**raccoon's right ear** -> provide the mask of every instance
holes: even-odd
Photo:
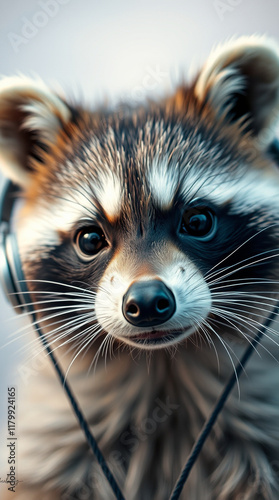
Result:
[[[19,76],[3,78],[0,82],[0,168],[4,175],[23,188],[27,188],[31,179],[34,160],[40,161],[40,153],[55,144],[59,133],[71,120],[72,112],[69,106],[46,86],[42,81]]]
[[[194,89],[196,97],[201,104],[209,105],[213,112],[227,123],[239,121],[242,130],[249,131],[257,141],[260,148],[266,148],[272,141],[275,135],[275,127],[278,121],[279,113],[279,49],[275,42],[262,36],[246,36],[230,41],[214,50],[199,74]]]

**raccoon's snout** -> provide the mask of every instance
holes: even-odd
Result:
[[[129,288],[123,298],[122,311],[125,318],[132,325],[139,327],[150,327],[159,325],[169,320],[173,315],[176,309],[176,303],[175,298],[171,290],[160,280],[154,280],[150,281],[141,281],[133,283]]]

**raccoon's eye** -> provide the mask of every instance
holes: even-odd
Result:
[[[181,225],[180,229],[180,233],[189,235],[198,238],[209,239],[214,236],[216,227],[216,219],[215,215],[211,209],[205,206],[193,206],[195,207],[190,207],[183,213]]]
[[[83,257],[90,257],[94,256],[104,248],[108,245],[104,234],[101,228],[96,226],[90,227],[84,228],[78,231],[75,238],[76,247],[79,253]]]

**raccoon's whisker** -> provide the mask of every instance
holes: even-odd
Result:
[[[242,294],[240,297],[238,293],[234,293],[234,297],[229,293],[225,294],[219,293],[213,293],[212,296],[213,300],[213,304],[216,303],[220,303],[224,304],[225,299],[225,304],[229,304],[234,305],[234,304],[242,306],[247,306],[249,308],[260,310],[267,312],[270,312],[270,310],[278,300],[279,299],[274,299],[267,296],[250,295],[248,291],[246,295]],[[277,314],[273,321],[274,322],[278,321],[279,317]],[[256,303],[261,306],[266,306],[263,308],[256,307]],[[257,298],[263,299],[263,301],[253,300],[249,299],[259,299]]]
[[[99,357],[100,357],[101,350],[104,342],[105,342],[107,336],[111,334],[106,333],[104,340],[102,342],[96,352],[93,359],[90,364],[88,370],[88,374],[93,367],[94,367],[94,373],[95,373]]]
[[[233,321],[239,324],[243,327],[247,327],[247,325],[254,330],[257,331],[262,325],[261,323],[249,317],[237,314],[236,312],[232,312],[226,309],[227,310],[223,309],[214,308],[214,312],[218,315],[222,317],[227,321],[228,321],[228,317]],[[277,345],[278,345],[276,342],[270,335],[273,335],[278,336],[278,332],[269,327],[268,327],[264,335],[272,341]],[[268,333],[270,333],[270,334],[269,336]]]
[[[201,330],[202,333],[208,344],[208,345],[211,349],[213,347],[216,357],[218,369],[219,372],[220,368],[220,365],[218,353],[215,345],[212,339],[212,338],[206,330],[206,321],[205,319],[204,324],[202,324],[202,322],[197,321],[197,326],[199,330]]]
[[[87,345],[82,355],[82,358],[84,358],[90,349],[91,349],[94,342],[103,331],[101,327],[98,324],[98,330],[91,332],[94,334],[92,338],[91,336],[91,342],[89,343],[87,343]],[[80,347],[86,343],[88,339],[88,335],[86,335],[86,338],[83,338],[80,343]],[[89,372],[89,368],[87,371],[87,375]],[[91,367],[91,362],[90,365]]]
[[[68,288],[70,288],[74,290],[78,290],[84,293],[85,292],[89,294],[93,294],[97,293],[92,290],[87,288],[87,289],[82,288],[75,285],[72,285],[56,281],[47,280],[35,279],[26,279],[19,282],[32,283],[40,283],[57,285],[62,286]]]
[[[232,292],[224,292],[224,295],[221,290],[220,292],[214,292],[210,295],[213,297],[213,300],[217,299],[221,299],[225,297],[225,300],[229,302],[240,301],[244,301],[247,303],[266,305],[272,306],[273,303],[277,301],[278,300],[273,298],[266,295],[258,295],[250,294],[248,291],[243,293],[238,293],[237,291],[230,293]],[[257,299],[262,299],[260,300],[255,300]]]
[[[72,312],[78,311],[80,306],[81,311],[82,310],[92,310],[94,312],[93,304],[89,305],[87,304],[83,306],[81,303],[74,305],[70,308],[69,309],[69,305],[64,305],[59,307],[55,306],[36,310],[36,313],[41,312],[39,313],[43,313],[46,311],[54,311],[58,309],[59,309],[59,312],[57,312],[57,316],[61,315],[62,316],[68,313],[67,312],[67,311]],[[39,322],[42,322],[53,317],[56,317],[56,314],[52,314],[45,317],[39,318],[32,322],[30,322],[21,329],[16,331],[18,332],[36,324]],[[21,314],[21,318],[30,318],[30,313],[26,312]],[[12,318],[8,318],[6,321],[7,323],[15,320],[12,316]]]
[[[239,313],[245,313],[249,315],[245,316],[246,317],[251,321],[256,321],[255,317],[256,318],[259,318],[259,314],[256,313],[251,311],[248,309],[244,309],[240,308],[243,306],[239,305],[238,305],[234,307],[229,307],[227,304],[226,306],[226,310],[234,315],[235,315]],[[263,313],[267,316],[270,312],[270,310],[264,310]],[[277,330],[270,329],[270,333],[272,330],[275,335],[279,335],[279,333],[275,331]],[[224,305],[224,302],[220,302],[220,304]],[[223,310],[221,307],[220,310]],[[257,324],[260,325],[260,323]],[[213,312],[213,307],[212,310]]]
[[[249,308],[249,311],[245,311],[258,317],[259,315],[260,314],[253,313],[250,309],[254,309],[261,312],[269,314],[272,307],[272,305],[264,304],[268,307],[264,308],[255,306],[251,304],[262,304],[262,303],[255,301],[256,302],[250,301],[250,303],[246,304],[247,301],[240,302],[235,299],[234,300],[226,299],[226,305],[232,304],[230,305],[235,306],[237,311],[239,306],[242,307],[247,305],[247,308]],[[215,298],[213,301],[213,304],[224,304],[224,300]]]
[[[44,291],[38,290],[30,291],[14,292],[10,295],[33,294],[31,295],[38,294],[46,294],[62,296],[69,296],[85,298],[89,300],[89,301],[96,298],[97,292],[88,287],[88,283],[87,285],[84,281],[84,284],[86,288],[82,288],[75,285],[72,285],[56,281],[42,280],[37,280],[31,279],[33,280],[23,280],[21,281],[30,282],[49,284],[53,284],[59,286],[69,288],[71,288],[75,291],[48,291],[50,290]],[[93,287],[97,290],[98,289],[103,291],[109,293],[103,286],[99,284],[100,285]],[[80,279],[78,282],[83,283]]]
[[[275,254],[275,255],[267,257],[254,261],[251,262],[243,266],[238,267],[235,269],[227,273],[226,271],[224,275],[223,275],[218,278],[213,280],[207,283],[211,285],[213,283],[219,282],[225,277],[230,276],[239,271],[243,269],[247,269],[247,268],[251,267],[260,262],[266,261],[279,256],[279,254]]]
[[[206,279],[210,280],[223,273],[245,262],[247,262],[251,268],[254,263],[253,259],[260,257],[267,254],[274,253],[268,257],[272,258],[277,256],[278,254],[273,252],[278,252],[279,248],[275,248],[270,250],[251,255],[250,257],[243,259],[233,264],[224,267],[217,272],[209,274],[210,275],[205,275]],[[261,262],[261,260],[257,261],[254,262]],[[258,279],[262,279],[264,278],[260,278]],[[251,261],[253,262],[248,262]]]
[[[77,352],[79,348],[79,347],[84,339],[85,338],[77,340],[73,343],[69,343],[69,345],[67,349],[65,351],[65,357],[69,356],[70,355],[72,351],[74,351],[73,355],[75,355]]]
[[[3,346],[1,347],[5,347],[18,339],[19,333],[21,337],[30,335],[30,332],[33,326],[37,324],[39,325],[44,322],[55,318],[60,317],[60,319],[51,323],[47,325],[48,327],[58,325],[62,325],[56,328],[57,331],[62,330],[68,322],[73,323],[79,321],[80,314],[76,317],[71,316],[69,320],[65,324],[65,319],[61,319],[62,314],[61,312],[57,314],[53,314],[37,320],[31,324],[27,325],[10,334],[9,337],[14,337]],[[97,318],[90,312],[88,313],[82,313],[88,315],[93,322]],[[66,315],[70,314],[80,312],[74,309],[74,311],[68,310]],[[50,333],[44,332],[46,338]],[[38,337],[36,336],[34,339],[34,343],[36,342]],[[84,311],[83,308],[81,311]]]
[[[75,330],[80,329],[81,322],[86,319],[87,323],[92,320],[90,315],[81,315],[73,320],[72,320],[55,329],[48,332],[44,333],[44,338],[49,342],[54,343],[58,341],[62,338],[74,332]],[[31,350],[38,342],[38,337],[33,338],[28,344],[20,349],[19,352],[23,351]],[[59,337],[56,337],[57,333],[62,330],[66,330],[63,334],[59,334]],[[44,351],[45,347],[43,346],[40,352]],[[69,327],[70,323],[72,325],[70,329]],[[55,336],[54,340],[51,339]]]
[[[71,327],[71,332],[66,332],[66,334],[63,334],[53,342],[52,343],[58,342],[64,338],[66,336],[78,329],[78,330],[82,329],[83,330],[78,332],[78,333],[71,337],[67,339],[62,343],[60,343],[56,346],[51,349],[51,353],[59,349],[66,344],[74,342],[77,338],[85,337],[88,332],[93,330],[93,334],[98,328],[98,325],[94,325],[90,324],[88,320],[86,320],[79,324],[72,328]],[[90,325],[86,328],[84,328],[88,325]]]
[[[224,285],[224,289],[226,287],[238,285],[240,286],[247,285],[253,285],[274,284],[278,284],[279,280],[269,279],[265,278],[265,279],[260,281],[250,277],[248,278],[236,278],[229,280],[224,280],[220,277],[218,281],[215,283],[214,281],[214,286],[211,287],[211,283],[209,282],[208,284],[212,290],[214,290],[214,288],[217,284],[217,289],[219,289],[221,283],[221,285],[229,283],[228,284],[230,285]],[[277,291],[273,291],[272,293],[278,293]]]
[[[78,313],[82,311],[90,311],[90,312],[86,314],[90,314],[92,318],[92,320],[97,318],[96,317],[93,309],[91,312],[90,308],[83,308],[83,307],[79,309],[81,310],[75,308],[74,310],[70,309],[64,310],[57,313],[45,316],[46,317],[36,319],[34,322],[30,323],[10,334],[10,337],[12,337],[22,333],[23,332],[27,330],[27,335],[29,332],[30,328],[31,328],[37,324],[41,325],[40,324],[55,318],[60,317],[60,319],[57,321],[47,326],[49,326],[63,322],[66,320],[61,318],[62,317],[66,314]]]
[[[232,320],[232,321],[239,324],[239,325],[243,327],[255,336],[255,334],[258,330],[259,329],[258,325],[253,325],[247,321],[246,320],[247,325],[243,323],[246,321],[238,315],[238,319],[237,320],[235,316]],[[278,347],[279,347],[279,343],[272,337],[274,336],[279,336],[274,333],[268,331],[263,334],[264,337]],[[242,335],[245,337],[247,334],[245,330],[245,334],[242,330]],[[259,345],[262,345],[261,342],[258,342]],[[246,328],[248,324],[249,328]]]
[[[18,349],[17,350],[18,353],[27,351],[28,349],[32,347],[32,345],[37,343],[38,341],[38,337],[36,337],[31,340],[27,344],[23,346]],[[13,343],[18,340],[18,337],[15,338],[7,342],[3,345],[0,348],[3,349],[9,345]],[[26,336],[30,335],[30,331],[28,331],[23,334],[25,336]],[[52,333],[53,332],[49,332],[48,335],[50,337]],[[58,330],[64,328],[64,326],[57,329]]]
[[[62,321],[60,320],[51,324],[48,325],[48,329],[51,326],[60,325],[48,331],[43,333],[45,339],[49,339],[55,335],[56,335],[61,331],[65,330],[69,331],[71,327],[79,324],[81,320],[86,319],[93,321],[92,316],[90,313],[83,313],[76,316],[71,316],[68,321]],[[34,340],[34,344],[37,340],[37,336]]]
[[[243,331],[237,326],[237,321],[234,321],[234,322],[230,319],[229,319],[220,313],[220,311],[218,311],[219,316],[225,320],[235,329],[236,328],[239,333],[243,336],[245,335]],[[247,341],[251,344],[253,343],[251,341]],[[216,308],[215,310],[217,310]]]
[[[74,331],[79,330],[88,324],[92,324],[92,319],[90,315],[80,315],[77,319],[77,321],[72,321],[46,333],[44,336],[45,339],[53,344],[58,342],[65,337],[67,337],[73,333]],[[83,334],[83,332],[77,332],[79,333],[69,339],[71,341],[75,336]],[[35,338],[33,342],[38,341]],[[58,333],[62,331],[62,333]]]
[[[77,309],[73,310],[69,309],[66,313],[63,312],[63,314],[51,315],[45,317],[41,319],[35,320],[37,321],[30,325],[27,325],[27,327],[31,327],[35,324],[36,324],[40,325],[42,322],[59,317],[60,315],[60,319],[51,323],[48,323],[47,325],[48,329],[51,326],[57,325],[62,323],[61,327],[58,327],[58,329],[63,329],[67,324],[72,323],[79,321],[79,318],[84,316],[89,317],[93,320],[97,319],[96,318],[94,311],[89,310],[89,312],[83,312],[88,310],[83,308],[82,308],[79,310]],[[71,316],[65,323],[65,318],[63,318],[64,314],[67,314],[67,315],[71,314]],[[47,336],[47,332],[44,332],[44,335]],[[72,313],[73,314],[74,312],[75,316],[73,317]]]
[[[97,291],[100,290],[103,291],[107,291],[102,284],[95,285],[94,288],[96,291],[95,291],[90,288],[91,289],[86,288],[88,287],[88,283],[84,282],[80,280],[75,280],[75,283],[79,283],[83,284],[85,288],[83,288],[83,293],[87,294],[87,290],[91,296],[91,294],[97,295]],[[82,297],[82,294],[81,295]]]
[[[233,313],[244,313],[248,316],[246,317],[252,320],[256,321],[256,318],[265,317],[269,315],[271,311],[271,309],[267,309],[263,310],[258,309],[259,313],[250,310],[251,306],[247,307],[248,308],[243,309],[243,305],[245,308],[245,304],[235,304],[232,306],[226,304],[226,308],[227,310],[232,312]],[[224,305],[224,301],[222,304],[220,301],[220,304]],[[257,310],[257,307],[253,309]],[[277,335],[279,335],[279,332],[277,332]],[[276,330],[273,331],[276,332]],[[277,322],[278,324],[278,319]]]
[[[113,345],[115,341],[115,339],[111,334],[109,337],[109,351],[110,359],[111,359],[116,356],[115,355],[113,349]]]
[[[83,305],[79,303],[75,305],[72,305],[69,310],[69,305],[57,306],[43,308],[36,310],[36,314],[41,313],[43,313],[51,311],[60,311],[56,314],[59,315],[67,314],[67,311],[76,312],[74,311],[86,310],[90,310],[94,311],[93,304],[85,304]],[[32,324],[33,325],[38,322],[41,322],[46,320],[46,318],[39,318],[41,319],[37,319],[35,323],[34,321]],[[21,317],[30,317],[30,312],[26,312],[21,315]]]
[[[228,290],[227,293],[224,289],[224,293],[231,294],[241,293],[246,294],[264,294],[279,295],[278,290],[272,287],[271,289],[268,287],[263,288],[261,285],[267,285],[278,284],[279,282],[272,280],[268,280],[264,282],[252,282],[247,279],[247,281],[239,282],[237,278],[232,280],[228,280],[220,281],[212,287],[209,284],[210,290],[215,291],[223,290],[223,288],[239,287],[242,286],[253,285],[253,290],[251,289],[246,290],[245,288],[243,289]],[[227,286],[226,283],[231,283]],[[254,286],[258,284],[258,287]]]
[[[208,327],[210,328],[212,326],[211,323],[215,323],[220,324],[224,326],[227,326],[228,324],[228,318],[226,318],[220,313],[219,312],[218,318],[222,318],[227,323],[223,323],[223,322],[216,318],[210,318],[210,320],[208,322]],[[234,349],[230,349],[235,357],[238,363],[240,363],[240,360],[236,353],[232,350]],[[233,320],[231,320],[231,324],[233,327],[238,329],[237,325],[236,324],[235,325]],[[241,335],[245,337],[245,334],[240,330],[238,331],[242,334]],[[252,344],[252,341],[250,341],[250,343],[248,339],[245,340],[251,344]],[[216,334],[217,333],[214,329],[214,333]],[[225,343],[229,346],[227,347],[230,347],[229,344]],[[236,321],[236,323],[240,324],[240,323]],[[240,395],[239,389],[238,391],[239,395]],[[254,349],[257,351],[257,350],[255,347]],[[245,369],[244,372],[245,374]]]
[[[71,343],[75,343],[76,340],[79,339],[81,340],[85,338],[88,339],[88,335],[87,337],[88,332],[90,332],[95,335],[95,331],[99,328],[97,327],[99,326],[90,324],[89,325],[85,330],[84,327],[90,322],[86,321],[81,325],[73,329],[73,331],[81,328],[84,329],[80,332],[79,332],[67,339],[54,348],[56,349],[60,348],[59,349],[65,345]],[[61,339],[64,338],[64,334],[63,336],[56,340],[60,342]],[[94,331],[94,326],[96,327]]]
[[[232,352],[232,353],[236,358],[239,363],[239,360],[237,356],[229,344],[227,344],[225,340],[219,335],[213,327],[213,326],[208,323],[208,327],[214,334],[222,345],[225,350],[232,365],[233,370],[235,375],[238,391],[239,397],[240,395],[240,389],[239,380],[234,361],[233,360],[232,356],[230,353],[231,350]]]
[[[246,337],[246,331],[245,333],[236,325],[240,325],[243,329],[243,323],[239,322],[241,321],[236,320],[234,316],[231,318],[230,316],[230,319],[220,312],[218,312],[218,317],[222,318],[226,323],[223,323],[215,319],[215,322],[218,323],[222,324],[223,326],[227,326],[229,322],[229,324],[235,329],[236,328],[241,335],[241,336],[245,338],[249,344],[252,344],[252,341],[247,338]],[[249,324],[250,328],[248,331],[252,332],[251,331],[251,327],[252,328],[256,331],[259,329],[250,325]],[[260,357],[260,355],[257,350],[255,346],[254,349],[257,353]]]
[[[86,291],[85,289],[83,293],[75,291],[71,292],[70,292],[63,290],[63,292],[59,291],[59,292],[55,291],[43,290],[33,290],[30,292],[31,291],[13,292],[8,295],[19,295],[29,294],[31,293],[33,295],[37,294],[42,295],[46,295],[46,294],[54,297],[58,296],[59,297],[69,296],[70,297],[80,297],[82,298],[87,296],[92,299],[92,294],[96,296],[96,292],[92,291],[89,293],[87,293],[87,289]]]
[[[214,342],[210,334],[206,329],[209,329],[210,327],[210,326],[207,320],[205,318],[202,323],[201,322],[199,327],[204,335],[208,338],[208,340],[210,347],[213,347],[216,357],[218,370],[218,374],[220,371],[220,362],[218,352]]]
[[[256,342],[260,348],[261,348],[267,352],[271,357],[279,363],[279,359],[278,361],[273,354],[268,350],[260,340],[257,340]],[[251,341],[250,343],[254,342],[255,340],[254,332],[251,332],[254,334],[250,335],[245,332],[245,335],[242,331],[242,335],[247,341],[247,343],[249,338]],[[222,326],[226,326],[226,323],[216,319],[214,320],[211,319],[211,321],[215,321],[213,322],[219,324]],[[259,357],[261,357],[260,354],[256,348],[256,352],[258,353]],[[255,328],[255,332],[256,331],[259,329]]]
[[[250,328],[247,330],[253,335],[250,335],[246,332],[241,331],[243,337],[248,341],[248,337],[253,343],[255,339],[255,334],[258,330],[258,326],[249,325]],[[270,352],[263,343],[260,340],[256,343],[264,350],[279,364],[279,360],[273,355],[271,351]],[[271,337],[266,333],[263,336],[272,342],[279,348],[279,344]],[[227,324],[219,320],[215,319],[214,322],[223,326],[227,326],[225,325]],[[237,321],[234,317],[232,321],[237,323],[241,326],[243,327],[243,324],[239,321]],[[256,348],[255,349],[256,351],[261,358],[260,354]],[[225,318],[225,321],[227,321],[227,318]],[[247,329],[247,326],[244,327]]]
[[[206,278],[211,277],[213,273],[211,272],[217,267],[234,254],[250,241],[254,238],[260,234],[264,231],[278,225],[277,223],[274,223],[260,230],[256,233],[247,239],[235,249],[231,252],[224,258],[216,264],[206,273],[205,274]],[[220,272],[222,271],[218,271],[218,273]]]
[[[58,303],[65,302],[69,303],[76,302],[80,305],[84,303],[87,304],[92,304],[92,297],[89,301],[89,299],[82,299],[82,302],[80,298],[70,298],[72,299],[66,298],[55,298],[57,299],[52,299],[36,301],[35,302],[25,303],[24,305],[28,306],[32,305],[32,306],[36,305],[45,304],[49,304],[54,303],[52,304]],[[16,306],[15,305],[15,309],[23,307],[20,305]]]
[[[45,353],[46,357],[48,354],[46,350],[45,349],[45,345],[44,347],[41,343],[40,348],[36,348],[35,353],[34,352],[34,346],[32,343],[29,343],[20,350],[25,353],[28,357],[29,360],[29,354],[33,354],[30,359],[32,360],[37,357],[43,353]],[[72,329],[73,331],[77,329],[78,327]],[[51,349],[54,350],[54,348]]]
[[[238,297],[244,297],[246,301],[246,297],[265,299],[272,302],[277,302],[277,298],[275,298],[269,297],[269,293],[270,294],[274,295],[278,295],[278,291],[260,290],[255,290],[255,293],[252,293],[248,290],[237,290],[223,291],[222,283],[215,288],[217,289],[212,291],[212,296],[229,297],[237,296]],[[263,293],[268,295],[262,295]]]
[[[200,348],[202,348],[202,344],[205,343],[206,345],[206,339],[208,342],[208,339],[204,337],[206,336],[201,335],[198,329],[197,329],[196,333],[196,337],[199,349]]]
[[[242,286],[253,285],[253,282],[247,281],[247,283],[238,283],[237,280],[233,280],[235,281],[229,285],[224,285],[222,281],[217,282],[212,288],[209,284],[210,291],[215,292],[219,290],[221,290],[220,294],[221,293],[222,293],[223,288],[227,288],[238,287]],[[278,291],[268,290],[259,290],[261,291],[255,290],[255,293],[265,293],[274,295],[278,295]],[[227,294],[229,295],[235,293],[241,293],[242,290],[230,290]],[[277,281],[267,281],[267,282],[263,284],[270,285],[274,285],[278,284]],[[247,294],[250,292],[245,290],[242,292],[243,294]],[[256,285],[260,284],[256,282],[255,285]],[[224,295],[226,292],[224,290]],[[277,299],[272,299],[275,300]]]
[[[31,339],[28,343],[28,344],[23,346],[16,350],[18,351],[15,352],[19,353],[27,351],[27,349],[31,348],[33,344],[37,344],[38,340],[38,339],[37,335],[36,337]],[[9,341],[5,344],[0,347],[1,349],[6,347],[11,344],[17,341],[19,337],[17,336]],[[28,330],[21,335],[20,334],[20,338],[27,336],[30,336],[30,325],[28,325],[27,324]],[[59,322],[55,322],[51,324],[54,325],[62,322],[60,321]],[[15,335],[15,332],[9,335],[11,336]],[[63,327],[65,326],[61,327],[59,328],[65,328]]]
[[[204,327],[204,326],[201,322],[197,321],[197,331],[201,330],[203,334],[204,334],[210,348],[213,346],[215,347],[212,339]]]
[[[275,362],[276,360],[276,363],[279,363],[279,359],[277,359],[267,347],[260,341],[256,341],[257,345],[258,343],[259,348],[263,349],[268,355],[272,357]],[[254,336],[250,335],[247,333],[245,333],[245,336],[250,338],[252,342],[256,340],[255,339]],[[267,339],[273,341],[273,339],[270,339],[267,335],[266,337]],[[259,355],[261,358],[260,354],[259,352]],[[277,346],[279,345],[277,344],[276,344]]]
[[[52,336],[61,330],[65,330],[65,334],[66,336],[70,330],[71,332],[71,329],[69,329],[69,326],[74,325],[75,329],[76,328],[75,326],[77,323],[77,327],[82,327],[83,323],[80,322],[85,319],[88,324],[89,320],[91,324],[96,324],[96,320],[92,315],[91,313],[83,313],[76,316],[72,319],[72,317],[70,318],[71,319],[57,328],[48,332],[46,332],[45,336],[47,339],[50,335]]]
[[[248,316],[241,314],[240,315],[238,311],[242,312],[247,313],[247,311],[239,309],[238,310],[232,309],[228,307],[225,312],[223,310],[223,314],[226,314],[239,319],[244,322],[250,325],[255,325],[254,328],[258,328],[262,326],[261,322],[258,321],[251,317],[250,315]],[[270,327],[268,327],[267,332],[278,337],[279,333],[277,331]]]
[[[70,370],[72,366],[75,361],[80,355],[83,350],[94,341],[94,340],[97,336],[99,332],[100,334],[101,328],[100,330],[94,331],[92,336],[89,336],[89,338],[85,344],[81,347],[80,347],[78,351],[74,356],[69,365],[65,373],[65,377],[64,380],[66,381]]]
[[[110,337],[109,333],[108,335],[106,335],[103,343],[102,352],[101,350],[102,355],[104,358],[105,369],[107,369],[107,359],[108,349]]]
[[[271,280],[266,277],[263,278],[254,276],[253,279],[250,275],[250,277],[247,277],[230,279],[222,280],[226,283],[228,283],[235,282],[236,280],[240,282],[245,281],[253,280],[252,283],[259,284],[268,282]],[[275,283],[279,283],[279,280],[275,280],[274,279]],[[227,267],[226,270],[228,269]],[[273,278],[272,279],[273,281]]]
[[[88,335],[84,332],[82,333],[85,333],[76,338],[73,342],[69,342],[69,348],[67,349],[67,353],[69,353],[74,350],[73,356],[75,356],[84,343],[88,341]],[[84,353],[83,356],[81,357],[84,357]]]
[[[106,350],[105,357],[105,367],[106,365],[106,360],[108,357],[108,355],[110,360],[111,360],[113,355],[112,350],[112,345],[114,341],[114,339],[112,335],[110,334],[106,336],[107,338]]]

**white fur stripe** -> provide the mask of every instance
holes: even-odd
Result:
[[[175,164],[169,165],[168,158],[161,159],[155,158],[151,165],[147,174],[147,179],[151,191],[151,195],[161,209],[167,208],[170,206],[175,195],[176,190],[178,186],[179,178],[179,173],[177,168]]]
[[[98,201],[109,218],[115,218],[120,215],[121,208],[123,199],[123,186],[119,177],[114,173],[107,169],[98,175],[98,179],[96,184],[93,188]]]

